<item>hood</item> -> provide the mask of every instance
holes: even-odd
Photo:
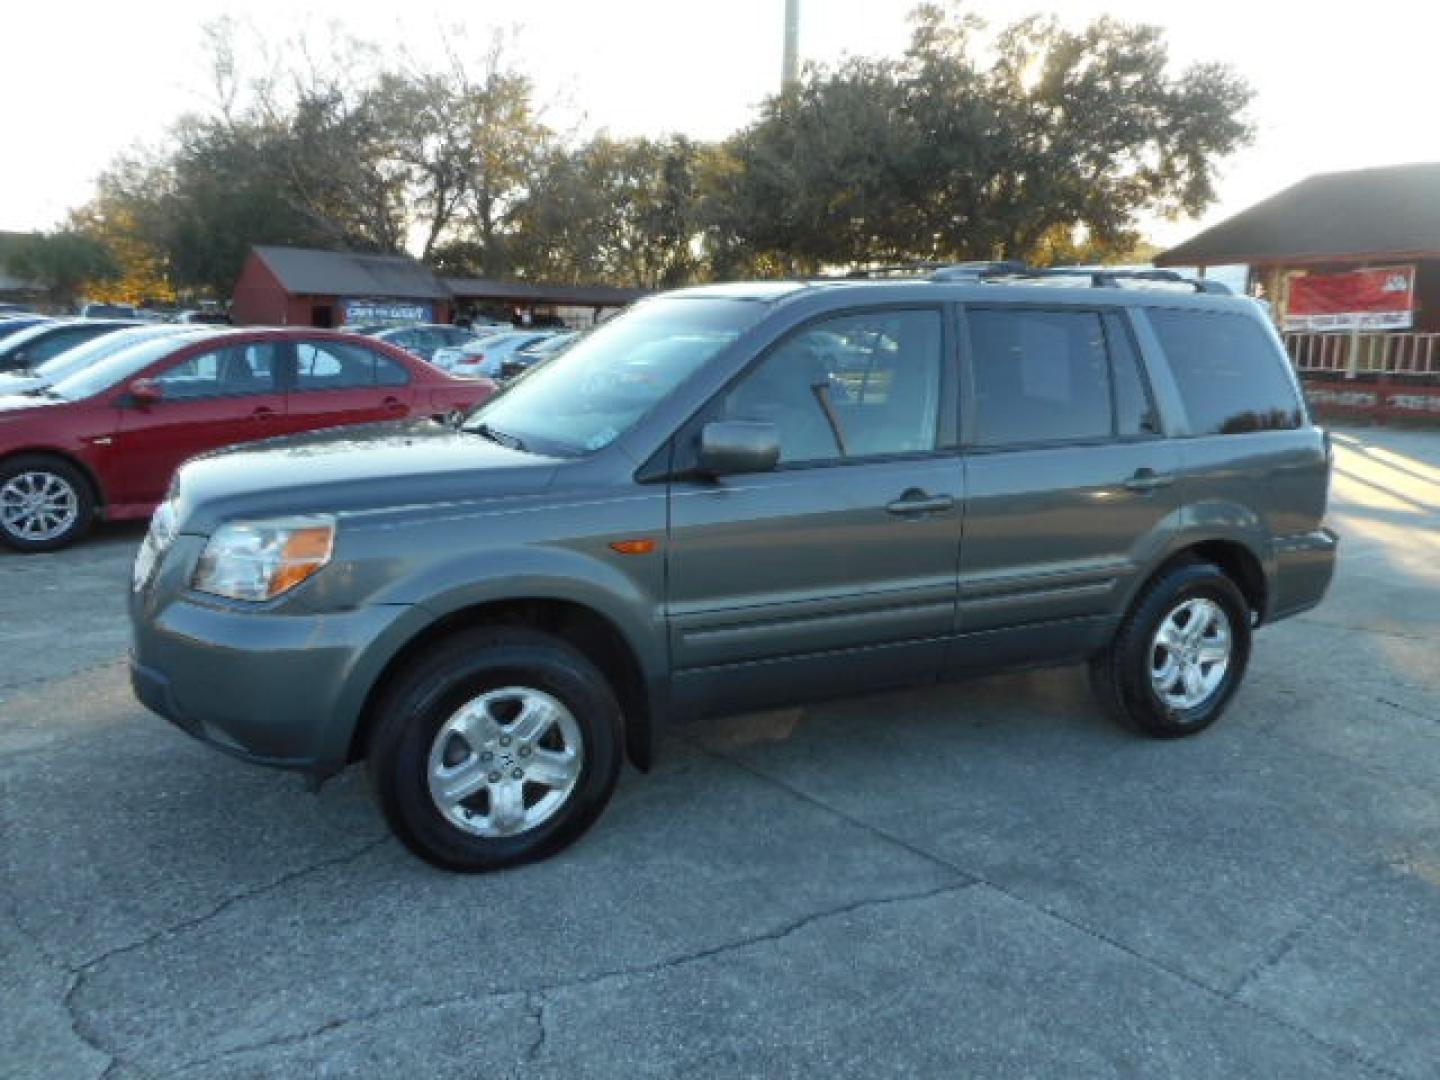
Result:
[[[216,451],[191,460],[177,472],[182,531],[208,533],[222,520],[306,513],[360,511],[440,503],[456,503],[538,493],[551,484],[558,459],[508,449],[482,437],[427,420],[361,426],[252,443]]]

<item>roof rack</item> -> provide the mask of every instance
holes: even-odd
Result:
[[[1012,260],[1001,261],[974,261],[942,265],[930,275],[932,281],[954,281],[980,279],[996,276],[1012,276],[1033,272],[1024,262]]]
[[[847,271],[839,277],[846,279],[860,279],[883,278],[895,276],[917,276],[926,274],[933,275],[945,269],[949,264],[936,261],[915,261],[906,263],[858,268]],[[824,275],[819,279],[824,280]]]
[[[1090,288],[1123,288],[1126,281],[1187,286],[1199,294],[1232,295],[1231,290],[1222,283],[1205,279],[1188,278],[1170,270],[1129,270],[1076,267],[1032,268],[1017,262],[973,262],[947,265],[932,272],[929,279],[936,281],[962,281],[1022,283],[1042,283],[1049,279],[1085,279]]]

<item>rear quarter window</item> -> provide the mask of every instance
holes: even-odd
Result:
[[[1299,428],[1304,420],[1301,405],[1283,353],[1277,349],[1271,336],[1252,318],[1239,314],[1184,310],[1150,310],[1148,314],[1182,398],[1194,434],[1230,434]]]

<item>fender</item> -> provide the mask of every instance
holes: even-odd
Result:
[[[664,555],[660,548],[646,556],[620,556],[599,545],[609,556],[565,546],[517,546],[491,546],[429,563],[383,590],[370,601],[399,607],[403,613],[355,661],[331,723],[344,730],[332,730],[326,741],[331,745],[342,739],[347,744],[382,673],[407,646],[447,617],[487,604],[532,601],[559,601],[583,607],[611,624],[634,656],[647,700],[649,718],[627,717],[629,751],[640,767],[648,766],[669,701],[668,646],[664,628]]]
[[[1263,520],[1251,509],[1239,503],[1220,500],[1207,500],[1185,505],[1166,518],[1157,531],[1164,536],[1164,542],[1152,549],[1151,556],[1139,567],[1119,605],[1119,613],[1127,611],[1142,588],[1161,567],[1185,550],[1209,542],[1223,542],[1237,545],[1252,555],[1262,569],[1266,585],[1267,609],[1273,601],[1276,561]],[[1267,610],[1259,613],[1262,622],[1269,618]]]

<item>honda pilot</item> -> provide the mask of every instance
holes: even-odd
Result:
[[[363,760],[388,825],[420,857],[452,870],[483,871],[548,856],[576,840],[608,804],[624,759],[647,770],[668,723],[716,714],[800,703],[1035,665],[1086,663],[1105,709],[1140,732],[1163,739],[1198,734],[1219,719],[1242,683],[1257,628],[1317,605],[1330,583],[1338,540],[1323,524],[1331,460],[1276,335],[1258,304],[1197,282],[957,268],[920,278],[735,284],[683,289],[639,302],[453,425],[428,421],[360,427],[223,450],[184,464],[157,512],[134,565],[132,683],[142,703],[223,752],[321,779]]]

